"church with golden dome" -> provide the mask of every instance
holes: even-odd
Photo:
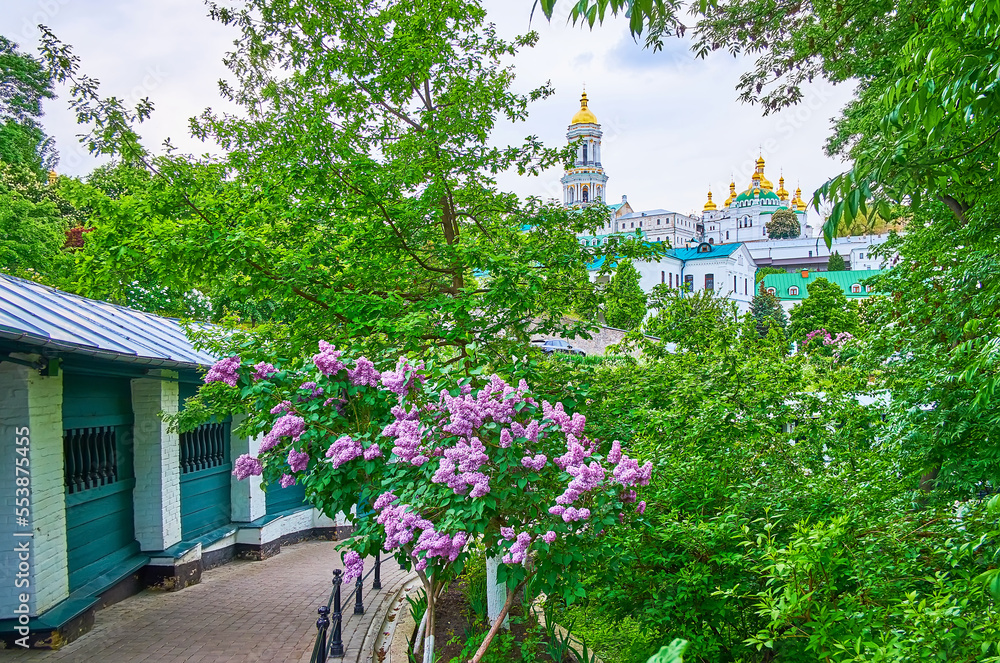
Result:
[[[872,255],[872,248],[886,240],[885,236],[870,235],[835,239],[833,247],[828,247],[819,235],[819,228],[811,226],[800,186],[792,194],[787,190],[784,175],[779,176],[777,190],[765,174],[765,159],[760,154],[747,181],[738,189],[735,178],[729,183],[729,196],[723,201],[716,201],[710,190],[700,213],[686,214],[666,209],[633,210],[623,194],[621,203],[607,204],[607,176],[601,162],[601,127],[584,91],[567,131],[567,141],[576,148],[576,157],[561,179],[564,206],[579,207],[601,203],[611,208],[606,223],[594,233],[580,233],[578,240],[587,246],[602,246],[617,234],[640,235],[645,241],[667,243],[673,250],[659,263],[637,264],[645,291],[658,283],[677,288],[692,279],[691,290],[714,289],[731,298],[744,310],[754,294],[752,272],[758,267],[778,267],[791,271],[800,269],[824,271],[834,250],[844,257],[851,269],[879,269],[883,259]],[[783,209],[795,214],[799,224],[798,237],[774,239],[768,235],[768,223],[773,215]]]
[[[580,102],[581,108],[573,117],[566,133],[568,143],[577,143],[577,153],[572,167],[568,168],[561,180],[564,197],[563,203],[568,206],[581,205],[604,201],[607,178],[601,163],[601,145],[602,131],[596,117],[588,107],[588,96],[584,90]]]
[[[712,243],[749,242],[770,240],[766,229],[771,215],[780,210],[791,210],[798,217],[800,228],[799,237],[809,237],[814,233],[807,220],[807,204],[802,200],[801,188],[796,188],[794,199],[785,188],[784,176],[779,178],[777,191],[765,175],[765,159],[760,155],[746,189],[738,193],[735,180],[731,181],[728,198],[720,206],[713,201],[712,192],[708,192],[701,216],[702,233],[704,240]]]

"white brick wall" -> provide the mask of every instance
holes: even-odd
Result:
[[[0,467],[4,468],[0,481],[0,501],[3,511],[0,515],[0,536],[4,542],[0,551],[0,613],[6,617],[11,616],[19,593],[28,593],[31,597],[32,615],[36,615],[50,608],[68,596],[68,573],[66,549],[66,522],[62,434],[62,377],[41,377],[36,369],[0,361]],[[13,550],[13,532],[26,530],[15,522],[16,475],[15,469],[17,430],[25,427],[29,428],[30,452],[28,457],[31,476],[31,526],[34,536],[30,541],[32,573],[29,588],[15,587],[18,559]],[[27,361],[37,361],[39,357],[32,355],[14,355]]]
[[[231,479],[231,519],[233,523],[250,522],[266,515],[266,497],[261,485],[261,477],[250,477],[242,481],[237,481],[234,475]],[[239,437],[234,433],[230,440],[230,451],[233,464],[240,455],[247,453],[255,455],[258,453],[262,437],[258,436],[254,438]],[[245,418],[245,415],[235,414],[230,428],[235,431]]]
[[[181,541],[180,476],[180,450],[178,433],[169,431],[159,414],[175,414],[178,409],[178,382],[151,377],[132,380],[132,402],[135,419],[134,432],[134,459],[136,486],[134,491],[135,535],[143,551],[163,550]],[[157,371],[162,378],[177,378],[175,371]]]
[[[18,557],[13,548],[15,539],[12,533],[25,530],[15,525],[15,468],[17,430],[30,424],[28,405],[27,373],[31,369],[8,362],[0,362],[0,468],[4,469],[0,480],[0,505],[3,510],[0,514],[0,598],[0,614],[5,618],[12,616],[14,608],[18,605],[17,598],[21,590],[15,587]],[[29,579],[34,594],[34,578]]]
[[[35,609],[41,614],[67,597],[69,593],[64,462],[62,410],[63,396],[62,373],[55,377],[43,377],[36,371],[29,371],[28,380],[31,430],[32,506],[34,520],[35,542],[34,570],[36,581]]]

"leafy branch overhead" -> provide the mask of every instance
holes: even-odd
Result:
[[[84,294],[100,296],[115,287],[115,276],[141,262],[159,283],[197,290],[213,301],[251,301],[266,311],[290,342],[321,336],[354,339],[408,349],[466,346],[474,342],[500,354],[508,342],[525,340],[532,326],[540,333],[585,334],[593,323],[567,317],[594,293],[585,266],[611,249],[622,255],[647,255],[653,250],[633,242],[604,247],[580,247],[575,233],[598,227],[606,211],[598,206],[579,212],[498,191],[495,176],[509,170],[533,176],[567,161],[569,149],[545,148],[533,135],[517,146],[493,147],[488,140],[499,121],[524,122],[531,102],[553,94],[548,84],[523,93],[512,91],[513,69],[503,61],[537,42],[533,32],[510,41],[499,38],[477,2],[430,8],[409,0],[364,6],[342,1],[287,4],[255,0],[238,10],[211,4],[211,17],[237,32],[234,50],[225,57],[232,79],[220,86],[224,98],[242,108],[241,115],[206,111],[190,122],[194,135],[224,148],[221,156],[197,159],[170,152],[156,157],[142,148],[135,126],[149,115],[148,102],[131,111],[114,98],[101,99],[96,81],[80,73],[78,59],[48,31],[43,50],[58,79],[70,82],[79,122],[92,126],[87,141],[93,151],[117,154],[154,174],[149,187],[118,199],[100,201],[102,225],[88,240],[85,253],[94,268],[80,277]]]

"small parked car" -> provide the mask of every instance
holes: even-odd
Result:
[[[581,349],[573,347],[569,342],[559,339],[549,339],[541,342],[535,341],[532,343],[539,346],[544,353],[549,354],[556,352],[565,353],[576,355],[585,355],[586,353]]]

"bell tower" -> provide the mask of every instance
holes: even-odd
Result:
[[[587,205],[596,202],[604,202],[607,177],[601,163],[601,142],[602,132],[596,117],[588,108],[588,98],[585,90],[581,96],[580,109],[573,117],[567,132],[568,143],[576,145],[576,157],[572,167],[567,169],[561,179],[564,195],[564,205],[569,206]]]

